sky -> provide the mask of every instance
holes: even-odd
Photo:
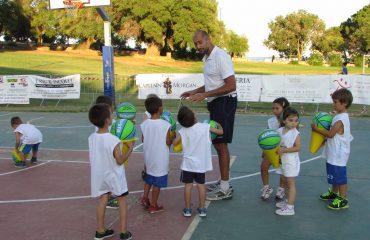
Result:
[[[263,41],[268,37],[269,32],[268,23],[272,20],[274,20],[276,16],[281,15],[285,16],[289,13],[298,11],[300,8],[310,13],[315,14],[325,22],[327,28],[340,25],[340,23],[346,20],[366,5],[370,3],[370,0],[218,0],[219,5],[219,17],[225,24],[227,29],[233,30],[237,33],[247,36],[249,43],[249,51],[246,57],[270,57],[277,52],[268,49],[263,45]]]

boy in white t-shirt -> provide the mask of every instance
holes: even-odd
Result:
[[[15,147],[16,152],[20,155],[21,160],[15,162],[15,167],[26,167],[26,157],[30,152],[32,148],[32,154],[31,163],[37,163],[37,156],[39,145],[42,141],[42,134],[34,125],[30,124],[23,124],[22,120],[18,116],[11,119],[11,126],[14,130],[16,140]]]
[[[218,129],[210,127],[210,124],[206,123],[197,123],[195,115],[193,111],[187,107],[183,106],[179,110],[177,118],[179,122],[183,127],[179,130],[179,134],[173,142],[174,146],[182,142],[183,156],[183,160],[181,166],[181,176],[180,180],[185,184],[184,193],[185,203],[185,207],[182,214],[186,217],[190,217],[192,213],[191,204],[191,194],[194,180],[197,184],[199,199],[199,206],[197,209],[200,217],[206,217],[205,198],[206,198],[205,187],[205,172],[212,170],[212,163],[211,146],[212,144],[210,136],[210,132],[219,135],[223,134],[222,126],[216,122]]]
[[[105,228],[104,223],[106,205],[111,194],[115,195],[118,202],[120,218],[120,239],[132,239],[132,234],[127,229],[127,210],[126,197],[128,193],[127,183],[125,173],[125,169],[123,163],[129,156],[132,152],[134,143],[126,143],[128,146],[128,152],[122,156],[121,143],[120,139],[110,133],[108,129],[112,122],[112,116],[109,105],[103,103],[92,106],[89,112],[89,119],[91,123],[98,127],[98,131],[91,134],[88,139],[89,147],[89,157],[91,165],[91,197],[100,197],[96,211],[97,221],[97,227],[94,240],[103,239],[114,235],[114,231],[113,230]]]
[[[330,130],[319,129],[316,125],[312,124],[312,130],[324,135],[327,139],[322,155],[323,157],[327,159],[326,166],[328,183],[332,185],[332,188],[325,193],[320,195],[320,199],[325,201],[330,200],[331,202],[328,206],[329,209],[336,210],[349,208],[347,196],[347,179],[346,166],[349,158],[350,150],[350,143],[353,139],[350,130],[350,123],[347,109],[351,106],[353,99],[351,92],[347,89],[339,89],[332,94],[333,108],[337,113],[332,121]]]
[[[170,136],[170,123],[160,118],[163,111],[162,101],[159,97],[150,95],[145,101],[146,110],[150,113],[151,117],[150,119],[146,119],[141,125],[144,155],[144,159],[146,168],[146,173],[144,179],[145,183],[143,196],[141,200],[141,203],[151,214],[163,211],[163,206],[158,205],[158,200],[160,192],[160,189],[167,186],[167,182],[169,167],[169,147],[171,144],[172,140]],[[149,200],[149,191],[153,186],[151,202]]]

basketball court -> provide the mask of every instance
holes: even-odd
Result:
[[[128,227],[136,239],[270,239],[274,237],[289,239],[325,239],[332,238],[334,233],[336,239],[345,239],[352,237],[359,239],[368,239],[366,230],[370,213],[368,206],[370,202],[370,182],[367,163],[369,151],[366,145],[370,131],[370,118],[351,118],[353,140],[348,168],[350,209],[335,212],[327,209],[326,204],[318,199],[319,194],[327,190],[325,166],[325,160],[309,154],[308,147],[310,136],[310,117],[303,117],[301,131],[303,148],[300,154],[301,162],[301,171],[297,181],[296,215],[289,217],[275,215],[275,200],[261,201],[260,196],[261,182],[259,172],[260,157],[261,152],[257,144],[257,133],[265,127],[267,116],[256,116],[236,115],[234,143],[230,146],[233,162],[231,170],[232,183],[235,190],[232,200],[209,202],[207,218],[201,219],[194,214],[192,218],[184,218],[181,211],[184,206],[183,195],[183,185],[179,182],[181,155],[171,153],[169,180],[169,186],[161,192],[159,203],[164,205],[165,212],[150,215],[137,203],[142,193],[143,185],[141,174],[143,159],[141,141],[136,142],[135,151],[130,158],[126,171],[130,193],[128,199]],[[87,138],[95,129],[89,122],[86,113],[16,113],[0,112],[0,131],[3,135],[0,139],[0,208],[0,230],[6,239],[92,239],[95,231],[95,212],[96,200],[90,198],[90,171]],[[27,164],[27,168],[20,169],[13,166],[10,153],[14,146],[14,135],[10,126],[10,117],[18,115],[25,122],[29,121],[43,132],[44,140],[40,147],[39,162],[34,165]],[[118,210],[106,209],[106,225],[118,230]],[[217,157],[213,157],[214,171],[207,173],[207,182],[217,180],[218,173]],[[275,189],[279,179],[276,174],[271,173],[271,184]],[[193,213],[197,206],[197,193],[193,188]],[[207,114],[198,114],[199,120],[207,119]],[[136,119],[139,124],[142,120],[139,115]],[[117,235],[111,239],[118,239]]]

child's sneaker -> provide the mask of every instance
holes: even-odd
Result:
[[[32,157],[30,160],[32,164],[37,163],[37,158],[36,157]]]
[[[275,204],[277,208],[281,208],[280,209],[284,208],[287,204],[287,200],[285,199],[281,200],[283,201],[278,202]]]
[[[183,212],[183,216],[186,217],[191,217],[192,215],[192,209],[190,208],[184,208],[182,212]]]
[[[111,229],[104,229],[106,230],[102,233],[100,233],[96,231],[95,235],[94,240],[99,240],[104,239],[110,237],[114,235],[114,231]]]
[[[279,200],[283,200],[285,196],[285,189],[280,187],[276,190],[276,192],[275,199]]]
[[[333,200],[337,198],[339,196],[336,193],[332,192],[332,191],[329,187],[328,191],[320,195],[319,198],[324,201],[329,200]]]
[[[25,161],[16,161],[14,165],[15,167],[20,168],[26,167],[26,165]]]
[[[148,212],[151,214],[152,214],[164,211],[164,210],[163,206],[158,206],[159,205],[155,206],[151,206],[148,208]]]
[[[327,206],[329,209],[336,210],[346,209],[349,208],[348,202],[349,201],[339,196],[336,198]]]
[[[141,198],[140,204],[146,209],[149,209],[150,206],[150,202],[148,198],[143,198],[145,197]]]
[[[271,195],[273,191],[273,189],[267,185],[265,186],[261,189],[262,192],[261,197],[263,200],[267,200]]]
[[[197,208],[198,213],[200,217],[206,217],[207,215],[207,209],[205,208]]]
[[[287,204],[284,208],[278,209],[274,212],[278,215],[285,216],[290,216],[295,214],[294,207],[288,207]]]
[[[131,240],[132,239],[132,235],[131,232],[128,231],[124,233],[120,233],[120,240]]]
[[[114,209],[118,209],[119,207],[117,199],[112,199],[108,201],[106,208]]]

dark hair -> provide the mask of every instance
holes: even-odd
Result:
[[[148,95],[147,99],[145,101],[145,107],[148,112],[152,115],[158,112],[160,107],[162,107],[162,101],[158,96],[154,95]]]
[[[103,103],[99,103],[91,107],[89,111],[89,119],[92,124],[99,128],[100,128],[104,127],[105,121],[109,118],[111,114],[110,107],[108,104]]]
[[[189,108],[185,106],[183,106],[179,109],[177,117],[178,121],[182,126],[187,128],[193,126],[195,123],[195,116],[193,111]]]
[[[347,62],[343,62],[342,66],[343,64],[343,66],[347,66]]]
[[[274,103],[280,104],[282,107],[284,109],[290,106],[290,104],[288,100],[284,97],[278,97],[280,98],[276,98],[273,102]]]
[[[297,116],[299,119],[299,114],[297,110],[291,107],[286,107],[288,108],[285,108],[282,114],[281,124],[281,128],[282,127],[286,125],[282,122],[285,120],[290,116],[293,115]]]
[[[335,100],[333,99],[339,100],[339,102],[343,104],[344,102],[346,105],[346,109],[350,107],[352,103],[353,99],[352,93],[347,89],[345,88],[341,88],[343,89],[336,90],[332,95],[332,99]]]
[[[12,117],[10,123],[11,121],[11,126],[15,125],[19,125],[22,124],[22,121],[20,117],[18,116],[14,116],[16,117]]]
[[[104,103],[110,106],[111,107],[113,107],[113,101],[111,97],[110,96],[100,95],[102,96],[98,96],[96,100],[96,104]]]
[[[194,36],[198,35],[199,34],[203,35],[201,36],[207,39],[209,38],[209,35],[206,31],[199,29],[195,31]]]

